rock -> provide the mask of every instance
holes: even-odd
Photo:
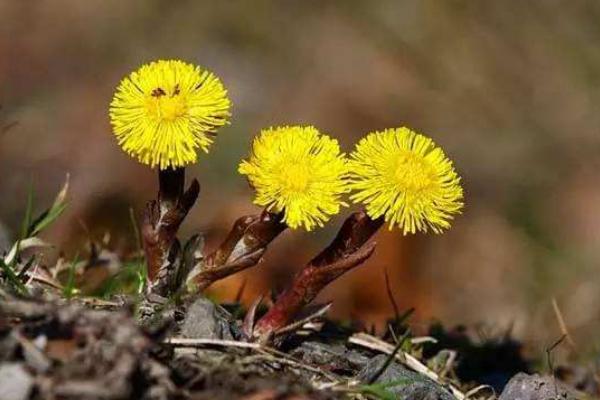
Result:
[[[519,373],[512,378],[507,384],[498,400],[575,400],[576,396],[572,391],[553,377],[549,376],[541,376],[537,374],[530,375],[523,373]]]
[[[353,371],[364,367],[368,363],[369,358],[354,350],[349,350],[342,344],[327,344],[319,342],[309,341],[311,342],[303,342],[301,346],[295,349],[291,355],[301,358],[304,363],[315,365],[323,366],[327,365],[331,370],[346,370]]]
[[[216,305],[208,299],[204,298],[199,298],[190,305],[187,310],[186,315],[181,327],[181,333],[183,337],[192,338],[223,339],[229,340],[233,339],[229,325],[229,314],[221,307]]]
[[[396,395],[398,399],[409,400],[456,400],[444,387],[428,378],[415,372],[409,370],[397,363],[392,362],[376,381],[376,383],[387,384],[392,384],[386,390]],[[379,371],[386,361],[388,357],[387,355],[379,355],[372,358],[362,370],[358,374],[357,379],[364,383],[368,383],[373,376]]]
[[[25,400],[28,398],[33,386],[33,379],[20,363],[5,363],[0,366],[0,386],[3,400]]]

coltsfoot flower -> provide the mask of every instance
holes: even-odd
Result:
[[[345,180],[347,170],[345,155],[341,154],[337,140],[321,134],[315,127],[287,126],[265,129],[254,139],[250,157],[240,163],[239,172],[247,177],[250,183],[256,191],[255,204],[265,207],[271,212],[284,212],[283,221],[292,229],[302,226],[309,231],[316,226],[321,226],[333,215],[338,213],[341,205],[345,205],[341,200],[341,195],[348,191]]]
[[[460,184],[460,178],[455,171],[452,163],[431,139],[404,127],[371,133],[358,143],[348,162],[350,188],[355,192],[350,196],[353,201],[363,203],[369,216],[374,219],[383,216],[390,228],[397,226],[406,234],[430,229],[436,233],[440,233],[449,227],[454,214],[460,213],[463,206],[463,190]]]
[[[143,66],[122,80],[110,105],[110,118],[114,133],[121,147],[129,154],[145,164],[162,169],[181,167],[196,161],[198,150],[207,152],[217,128],[228,123],[230,104],[227,93],[220,80],[213,74],[196,66],[175,60],[159,60]]]

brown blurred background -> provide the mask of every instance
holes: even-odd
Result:
[[[221,130],[212,152],[188,171],[202,180],[201,198],[183,229],[184,236],[200,229],[209,235],[209,247],[221,238],[236,217],[255,210],[247,184],[236,172],[237,163],[247,152],[252,136],[265,126],[288,123],[313,124],[339,139],[347,152],[366,131],[405,125],[432,136],[454,160],[466,187],[466,210],[446,235],[403,237],[397,232],[380,232],[378,253],[365,265],[336,282],[322,295],[322,300],[335,299],[334,314],[341,319],[357,318],[380,326],[392,311],[384,286],[384,269],[388,269],[397,301],[403,309],[416,306],[415,330],[436,318],[448,324],[483,325],[488,332],[512,331],[539,352],[561,335],[550,302],[555,296],[577,343],[588,351],[600,346],[600,189],[597,172],[600,162],[600,2],[571,0],[507,1],[430,0],[328,1],[242,1],[0,0],[0,121],[19,123],[0,137],[0,222],[14,239],[23,214],[28,182],[33,181],[38,206],[50,202],[68,171],[72,177],[70,209],[45,237],[69,253],[87,239],[86,229],[97,237],[110,230],[115,247],[133,246],[128,209],[140,210],[155,191],[155,174],[122,153],[111,134],[106,110],[118,80],[143,63],[160,58],[178,58],[207,67],[222,78],[234,103],[232,125]],[[273,285],[282,285],[298,267],[329,241],[341,221],[341,216],[320,232],[287,232],[270,250],[265,264],[214,287],[215,295],[231,300],[244,278],[249,283],[243,297],[246,302]]]

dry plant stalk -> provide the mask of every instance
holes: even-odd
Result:
[[[253,337],[261,342],[268,342],[274,333],[288,324],[307,305],[312,302],[323,288],[346,272],[366,261],[372,254],[375,248],[375,243],[367,243],[383,224],[383,219],[372,220],[363,210],[352,214],[344,223],[332,243],[311,261],[296,275],[288,289],[278,296],[273,306],[256,324],[253,331]]]

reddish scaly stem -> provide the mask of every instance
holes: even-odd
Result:
[[[262,214],[241,217],[235,223],[227,237],[219,247],[212,253],[208,255],[204,261],[197,265],[188,277],[188,286],[192,286],[195,290],[202,291],[216,281],[253,266],[259,262],[269,243],[275,239],[287,227],[282,221],[282,215],[269,212],[265,210]]]
[[[159,170],[159,192],[156,200],[152,201],[147,204],[141,231],[148,269],[148,278],[154,291],[162,293],[166,287],[175,267],[174,258],[178,256],[180,249],[176,236],[179,227],[198,197],[199,191],[199,183],[194,179],[188,190],[184,192],[185,176],[184,168],[173,169]]]
[[[368,217],[364,211],[360,211],[353,214],[345,221],[332,243],[303,268],[295,277],[290,287],[279,296],[273,306],[257,323],[254,329],[253,336],[262,342],[268,341],[275,332],[285,326],[307,305],[311,302],[325,286],[346,272],[362,263],[371,256],[375,248],[375,243],[366,243],[384,223],[382,218],[374,220]]]

